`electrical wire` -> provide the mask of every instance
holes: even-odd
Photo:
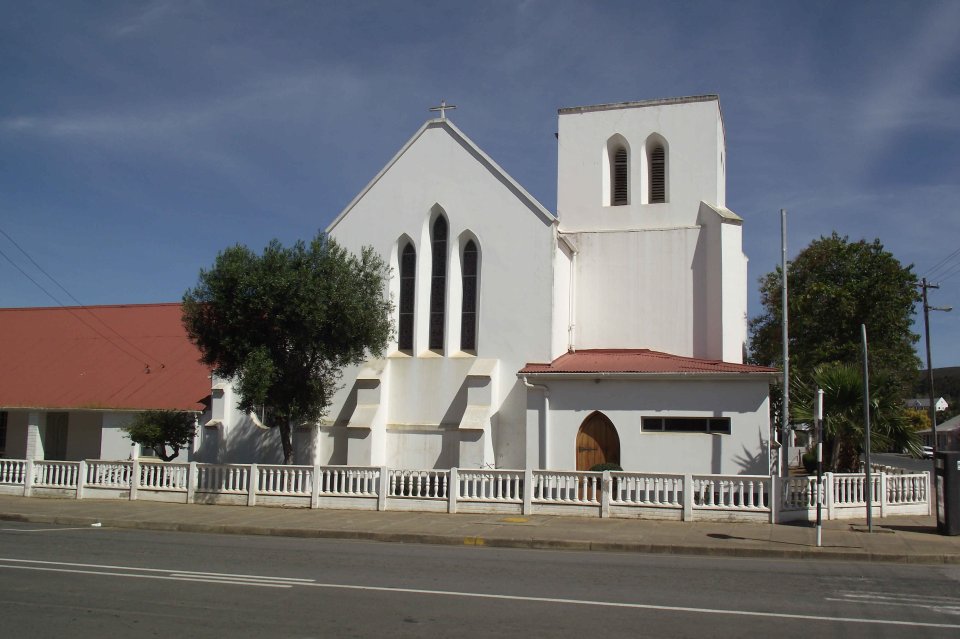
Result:
[[[82,323],[110,344],[128,356],[139,362],[142,358],[122,346],[100,331],[94,326],[88,322],[72,308],[67,306],[16,263],[0,248],[0,255],[5,259],[16,269],[62,308],[67,311]],[[149,359],[153,359],[159,362],[159,359],[152,357],[141,350],[141,354],[147,355]],[[82,308],[96,318],[88,308],[81,305]],[[145,367],[149,367],[149,363],[145,362]]]

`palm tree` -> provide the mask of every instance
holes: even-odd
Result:
[[[830,363],[817,366],[808,378],[795,378],[792,392],[794,400],[791,406],[791,416],[794,421],[813,423],[813,401],[817,387],[824,390],[824,454],[828,469],[837,472],[851,472],[857,470],[864,439],[864,404],[862,371],[857,366],[841,363]],[[919,438],[906,417],[904,407],[892,385],[887,384],[882,374],[875,374],[871,376],[870,403],[871,427],[871,449],[875,451],[904,450],[919,452]]]

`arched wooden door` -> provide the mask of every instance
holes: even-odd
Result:
[[[585,419],[578,432],[576,440],[576,470],[585,472],[597,464],[606,463],[613,463],[620,464],[620,442],[616,429],[610,420],[600,412],[594,412]]]

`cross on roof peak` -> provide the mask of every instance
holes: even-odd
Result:
[[[439,111],[441,120],[446,118],[445,110],[451,109],[450,110],[458,108],[454,105],[448,105],[442,98],[440,105],[435,107],[430,107],[428,111],[435,112]]]

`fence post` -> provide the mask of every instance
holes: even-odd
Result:
[[[609,469],[603,472],[601,479],[601,499],[600,518],[610,518],[610,506],[612,486],[612,480]]]
[[[389,492],[389,469],[385,466],[380,466],[380,478],[378,488],[378,494],[377,511],[383,511],[387,510],[387,500]]]
[[[78,466],[78,474],[76,492],[76,499],[83,499],[84,488],[87,471],[87,465],[85,460],[80,460]]]
[[[197,462],[193,461],[188,463],[187,480],[187,494],[186,503],[191,504],[195,503],[195,497],[198,480],[198,475]]]
[[[448,505],[448,513],[457,513],[457,501],[459,494],[459,478],[458,469],[457,467],[450,468],[448,477],[449,481],[447,489]]]
[[[924,471],[925,481],[925,491],[927,507],[927,514],[928,516],[933,514],[933,501],[931,493],[932,484],[931,479],[931,475],[929,471]]]
[[[34,481],[34,459],[27,459],[25,463],[24,472],[24,491],[23,495],[29,498],[32,494],[32,489]],[[929,497],[928,502],[929,504]]]
[[[138,458],[131,461],[131,475],[129,479],[129,500],[136,500],[138,496],[138,492],[140,480],[140,463]]]
[[[882,472],[879,475],[879,480],[880,514],[879,513],[880,518],[886,517],[885,516],[886,507],[888,502],[887,489],[887,477],[886,473]]]
[[[692,474],[686,473],[683,477],[683,498],[682,521],[692,521],[693,517],[693,483]]]
[[[311,493],[311,500],[310,505],[311,509],[315,509],[319,508],[319,496],[322,480],[322,470],[320,465],[314,465],[312,474]]]
[[[247,506],[256,506],[256,492],[259,481],[258,465],[254,463],[255,464],[250,464],[248,479],[248,493]]]
[[[823,497],[827,511],[827,520],[834,520],[834,489],[833,472],[827,472],[823,474],[824,483],[823,490],[824,494]]]
[[[533,469],[529,468],[524,469],[522,515],[528,515],[532,514],[532,500],[534,489]]]
[[[771,474],[770,479],[768,499],[769,499],[770,523],[774,524],[778,523],[778,516],[780,508],[780,503],[782,496],[777,476]]]

